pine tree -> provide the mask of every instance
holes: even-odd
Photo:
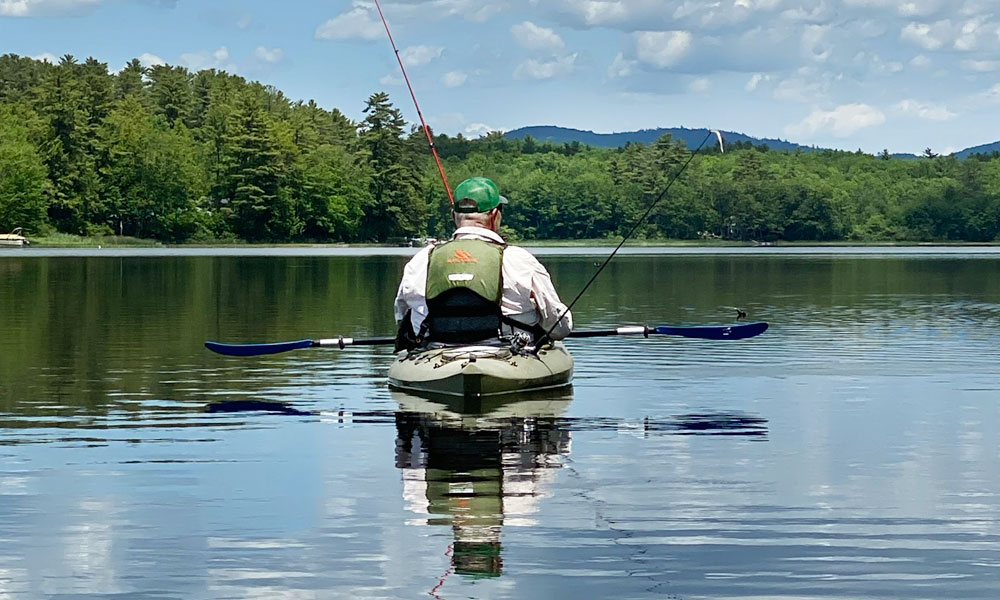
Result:
[[[259,99],[249,95],[241,98],[231,119],[227,144],[230,157],[229,183],[231,191],[231,208],[236,219],[234,229],[243,238],[251,241],[282,240],[300,232],[302,225],[296,218],[291,199],[281,185],[285,167],[271,121]]]
[[[393,107],[386,92],[379,92],[369,97],[364,110],[367,116],[360,125],[359,141],[361,148],[361,160],[372,172],[370,184],[371,204],[367,208],[362,227],[363,233],[378,241],[384,241],[393,236],[413,234],[423,231],[426,208],[417,193],[418,178],[412,155],[407,154],[403,133],[406,124],[399,110]]]

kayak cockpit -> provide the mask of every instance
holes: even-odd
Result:
[[[399,353],[389,371],[389,384],[392,388],[422,393],[469,397],[477,397],[517,393],[562,387],[571,383],[574,359],[561,343],[557,342],[534,352],[529,352],[507,345],[432,346],[424,349]]]

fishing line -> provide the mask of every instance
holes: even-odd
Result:
[[[569,313],[578,301],[618,252],[624,244],[645,221],[655,207],[666,194],[674,183],[685,170],[708,140],[713,134],[718,137],[720,148],[723,152],[721,131],[711,130],[667,184],[646,210],[640,219],[636,222],[577,295],[542,337],[536,347],[543,345],[544,341],[549,339],[552,332],[565,315]],[[388,24],[380,5],[379,0],[373,0],[382,21],[388,37],[393,49],[425,134],[429,148],[432,154],[449,199],[450,204],[454,207],[454,198],[435,145],[421,110],[414,91],[407,74],[398,48],[395,43]]]
[[[428,127],[423,116],[413,89],[407,74],[399,51],[391,34],[389,26],[380,6],[379,1],[375,0],[375,5],[382,21],[395,54],[424,131],[430,150],[432,154],[449,199],[450,204],[454,207],[454,198],[440,159],[438,154]]]
[[[669,181],[665,187],[649,206],[643,215],[636,222],[611,253],[604,261],[590,279],[583,287],[573,300],[559,316],[554,323],[536,343],[536,348],[540,348],[549,339],[552,332],[563,318],[568,314],[578,301],[622,247],[625,243],[646,220],[654,208],[667,193],[673,184],[686,169],[713,134],[717,136],[722,150],[722,137],[719,131],[711,130],[695,150],[691,152],[687,160]]]

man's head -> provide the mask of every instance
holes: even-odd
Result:
[[[455,188],[453,213],[455,221],[457,227],[474,225],[487,228],[497,232],[500,226],[502,205],[507,204],[507,199],[500,195],[499,190],[495,183],[485,177],[474,177],[465,180]]]

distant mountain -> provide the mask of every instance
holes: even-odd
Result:
[[[968,148],[953,154],[958,158],[966,158],[973,154],[979,153],[987,155],[1000,151],[1000,141],[990,143]]]
[[[522,139],[529,135],[537,141],[546,141],[558,144],[577,142],[596,147],[614,148],[624,146],[627,142],[650,144],[666,133],[683,140],[689,148],[697,147],[708,134],[708,129],[668,128],[646,129],[635,131],[604,134],[583,130],[553,126],[529,126],[510,131],[503,134],[508,138]],[[794,151],[798,149],[809,151],[818,149],[779,139],[759,138],[736,132],[722,131],[725,143],[748,142],[758,145],[766,144],[771,150],[786,151]],[[955,152],[954,156],[961,159],[976,153],[989,154],[1000,150],[1000,141]],[[906,153],[893,153],[892,158],[915,159],[921,155]]]
[[[627,142],[651,144],[663,135],[668,133],[674,137],[683,140],[687,146],[692,148],[698,146],[709,133],[709,129],[668,128],[646,129],[636,131],[605,134],[576,129],[552,126],[533,126],[516,129],[505,133],[506,138],[522,139],[529,135],[537,141],[547,141],[557,144],[577,142],[596,147],[614,148],[624,146]],[[750,142],[756,145],[766,144],[770,149],[784,151],[793,151],[797,149],[812,150],[813,148],[778,139],[764,138],[757,138],[736,132],[722,131],[723,137],[726,143],[743,142]]]

